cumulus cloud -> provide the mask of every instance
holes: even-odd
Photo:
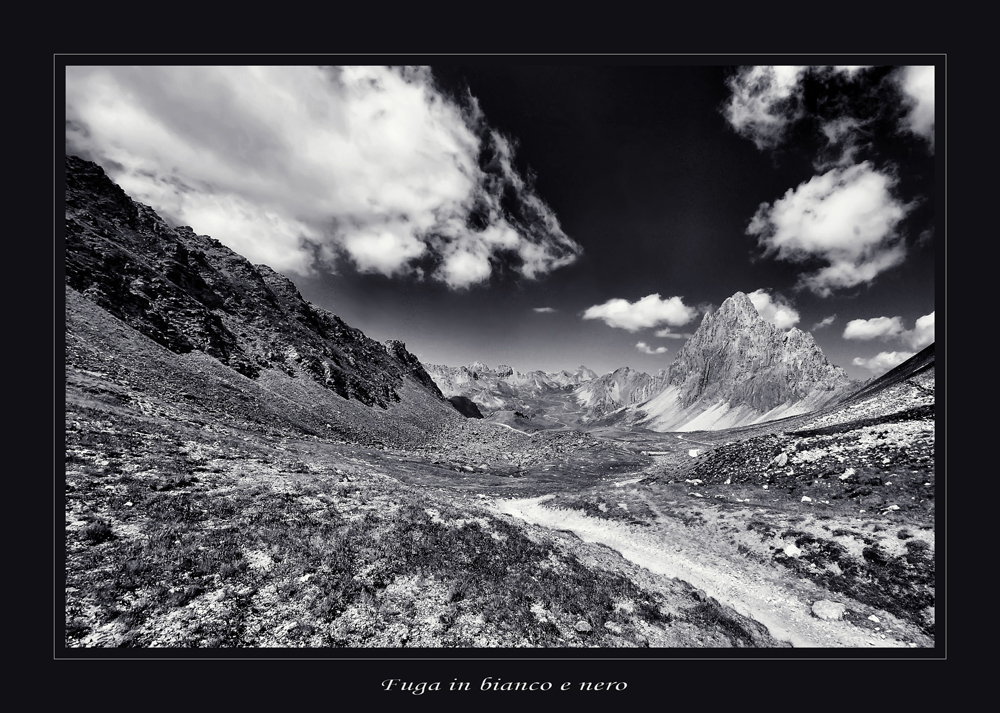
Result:
[[[919,350],[935,342],[935,311],[916,319],[914,329],[905,329],[902,318],[898,316],[889,318],[884,316],[875,318],[853,320],[848,323],[843,334],[844,339],[869,340],[878,338],[884,341],[898,338],[912,350]]]
[[[780,329],[787,330],[799,322],[800,318],[799,314],[787,300],[779,295],[773,296],[764,289],[759,289],[747,295],[760,316],[765,320],[773,324]]]
[[[804,99],[803,80],[808,76],[827,82],[833,77],[842,77],[853,82],[868,66],[747,66],[742,68],[727,82],[732,95],[723,108],[724,115],[737,133],[753,141],[759,150],[776,148],[783,141],[789,126],[807,116]],[[858,125],[856,120],[849,117],[821,120],[821,127],[830,142],[852,141],[853,131]]]
[[[897,127],[926,139],[934,150],[934,66],[899,67],[886,78],[885,71],[869,72],[870,66],[755,66],[741,68],[728,82],[731,95],[722,110],[733,129],[740,135],[752,140],[759,150],[773,149],[783,143],[792,124],[808,120],[821,131],[827,143],[815,160],[817,170],[854,164],[861,150],[872,147],[871,125],[888,119],[895,123],[898,112],[888,108],[900,104],[904,113]]]
[[[173,220],[219,239],[252,261],[303,274],[347,258],[361,271],[390,275],[430,275],[456,289],[484,281],[503,268],[533,280],[574,261],[583,249],[563,232],[556,216],[514,166],[515,145],[490,127],[472,95],[456,101],[439,91],[428,68],[336,67],[266,67],[67,67],[67,150],[97,161],[128,193]]]
[[[897,75],[899,86],[905,97],[908,107],[908,112],[904,119],[904,128],[928,141],[933,152],[934,146],[935,109],[935,68],[931,66],[911,66],[900,69]]]
[[[863,340],[880,339],[885,340],[899,336],[904,330],[902,320],[899,316],[890,318],[882,316],[877,318],[852,320],[846,325],[843,335],[845,339]]]
[[[910,348],[915,350],[919,350],[935,342],[935,312],[932,311],[930,314],[922,316],[916,320],[914,329],[903,332],[903,338]]]
[[[812,330],[813,331],[824,328],[832,324],[836,319],[837,315],[835,314],[827,317],[813,325]]]
[[[665,347],[661,346],[654,349],[649,346],[644,342],[640,340],[635,346],[638,350],[642,352],[650,355],[654,355],[666,353],[669,350]]]
[[[781,142],[788,126],[802,116],[800,79],[809,68],[802,66],[753,66],[741,68],[728,82],[732,95],[724,110],[724,114],[737,133],[753,141],[758,149],[773,148]]]
[[[883,373],[897,366],[913,356],[915,353],[902,351],[900,352],[892,351],[894,352],[882,352],[874,357],[868,358],[857,357],[852,360],[852,364],[877,373]]]
[[[833,291],[870,282],[879,274],[903,262],[906,255],[905,244],[897,239],[896,227],[912,206],[903,203],[892,194],[896,181],[891,175],[877,171],[867,161],[856,166],[832,169],[788,191],[772,204],[762,203],[747,227],[747,234],[756,236],[766,254],[788,262],[803,263],[818,259],[829,263],[824,268],[800,276],[799,288],[808,288],[819,296],[829,296]]]
[[[537,308],[533,308],[533,311],[537,313],[553,313],[557,311],[553,308],[549,307],[541,307]]]
[[[583,313],[583,319],[601,319],[611,327],[625,329],[631,332],[664,324],[675,327],[684,325],[691,321],[698,313],[696,309],[683,304],[681,297],[671,297],[665,300],[661,299],[659,294],[651,294],[633,303],[621,298],[612,299],[603,304],[590,307]]]

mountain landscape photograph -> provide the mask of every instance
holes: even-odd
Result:
[[[936,438],[935,312],[944,281],[944,56],[744,57],[443,57],[415,65],[377,65],[368,58],[261,57],[259,66],[208,58],[56,56],[55,222],[57,319],[56,382],[65,386],[65,415],[56,413],[56,648],[64,658],[124,649],[217,655],[297,650],[314,657],[412,656],[553,657],[575,648],[598,656],[652,658],[767,649],[774,655],[932,657],[942,652],[944,629],[936,620],[938,501],[944,505],[943,446]]]

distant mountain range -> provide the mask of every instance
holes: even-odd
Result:
[[[539,370],[522,373],[506,365],[499,365],[494,369],[478,361],[466,366],[450,366],[431,364],[423,364],[425,369],[445,397],[465,397],[475,403],[484,414],[502,411],[518,411],[528,415],[538,415],[549,399],[569,396],[577,386],[597,378],[596,373],[583,366],[571,371],[546,372]]]

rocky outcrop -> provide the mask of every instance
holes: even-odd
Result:
[[[399,341],[383,345],[344,323],[337,316],[306,302],[290,280],[265,266],[256,266],[209,236],[198,235],[189,227],[170,228],[151,208],[133,201],[95,164],[70,155],[66,161],[66,285],[134,329],[174,353],[203,352],[252,380],[268,369],[277,369],[290,376],[309,378],[345,398],[380,408],[397,401],[404,378],[412,378],[439,402],[443,397],[419,362]]]
[[[669,370],[668,384],[677,387],[679,403],[686,408],[699,401],[722,402],[731,406],[744,405],[761,412],[769,411],[782,404],[803,399],[818,390],[833,393],[851,383],[844,369],[830,363],[809,334],[796,328],[784,332],[760,317],[751,301],[744,293],[739,292],[723,302],[716,312],[706,315],[697,331],[680,350]]]
[[[468,418],[483,418],[482,414],[475,403],[466,397],[462,396],[452,396],[447,399],[454,407],[460,413]]]

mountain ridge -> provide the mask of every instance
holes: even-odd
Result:
[[[400,341],[377,342],[328,311],[306,302],[290,280],[264,265],[254,265],[213,238],[197,234],[188,226],[171,228],[149,207],[132,200],[98,165],[70,155],[66,164],[66,289],[176,355],[202,353],[253,382],[274,381],[268,374],[279,372],[293,380],[305,379],[342,399],[383,410],[405,401],[404,411],[412,422],[416,411],[461,417],[445,399],[421,364]],[[375,426],[381,440],[392,437],[393,428]],[[75,315],[93,311],[74,298]],[[371,425],[371,418],[359,411],[356,419]],[[354,428],[344,416],[345,433]],[[291,381],[280,388],[293,389]],[[409,432],[409,426],[395,431]]]

